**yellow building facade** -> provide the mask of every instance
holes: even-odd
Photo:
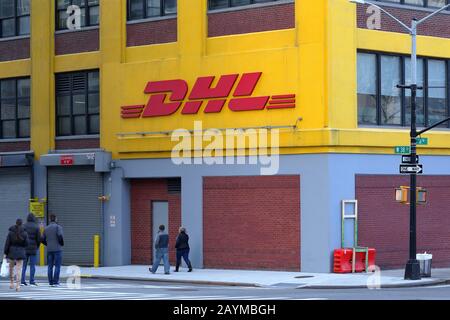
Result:
[[[360,191],[355,175],[397,175],[397,167],[393,163],[396,146],[409,145],[409,128],[398,126],[365,126],[358,124],[358,107],[357,58],[360,51],[408,55],[411,49],[409,34],[363,28],[358,25],[358,18],[365,19],[365,7],[358,7],[346,0],[300,0],[258,5],[259,9],[288,4],[293,7],[293,28],[216,36],[209,36],[210,9],[206,0],[178,0],[176,18],[176,41],[135,46],[128,45],[129,9],[127,0],[99,0],[98,50],[66,54],[55,54],[55,37],[65,33],[55,33],[56,14],[54,1],[31,0],[30,58],[0,62],[0,79],[23,77],[31,77],[30,148],[37,166],[35,196],[52,200],[47,187],[51,179],[45,168],[62,164],[48,164],[54,153],[69,156],[77,165],[76,150],[59,150],[56,126],[55,74],[87,70],[99,70],[100,86],[100,129],[98,147],[80,153],[110,153],[111,157],[100,179],[101,188],[100,213],[99,232],[102,240],[102,265],[113,265],[146,262],[135,257],[139,255],[133,234],[140,223],[135,212],[135,179],[181,178],[181,211],[175,223],[186,225],[197,237],[193,236],[193,263],[199,267],[217,266],[208,262],[212,254],[207,250],[208,226],[205,199],[194,194],[205,194],[205,176],[257,176],[254,170],[218,168],[215,174],[208,168],[174,168],[170,160],[172,150],[179,142],[170,138],[177,129],[196,130],[195,122],[200,120],[202,133],[209,129],[256,129],[279,130],[280,176],[299,175],[302,187],[297,186],[301,202],[298,208],[298,242],[292,246],[298,249],[298,265],[294,262],[288,269],[329,272],[331,264],[331,251],[340,246],[340,204],[342,199],[356,199]],[[450,153],[450,131],[444,129],[427,133],[428,145],[418,147],[418,154],[437,157],[430,161],[432,175],[447,175],[446,169],[437,167]],[[450,37],[419,35],[418,52],[420,56],[450,60]],[[230,89],[215,96],[194,97],[193,91],[199,78],[214,77],[202,94],[218,87],[220,77],[229,75],[233,80]],[[151,96],[166,94],[161,106],[175,108],[167,116],[148,115]],[[263,105],[249,105],[251,110],[239,111],[232,100],[265,97]],[[158,86],[156,82],[177,80],[176,88],[181,90],[180,97],[169,96],[175,92]],[[252,90],[244,85],[245,74],[260,74]],[[199,145],[192,145],[193,156],[202,156],[200,150],[209,144],[203,140]],[[196,112],[183,112],[187,104],[204,101]],[[285,108],[269,107],[277,97],[290,105]],[[123,107],[135,106],[133,117],[123,117]],[[204,112],[209,101],[221,101],[212,112]],[[394,10],[411,10],[398,4]],[[227,155],[238,155],[234,146]],[[317,200],[323,196],[326,200],[319,205]],[[246,267],[245,263],[229,267]],[[169,225],[172,212],[169,208]],[[150,92],[151,82],[155,88]]]

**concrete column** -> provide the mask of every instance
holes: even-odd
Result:
[[[182,225],[186,228],[189,235],[190,255],[190,259],[194,268],[203,268],[203,181],[201,176],[197,175],[191,175],[187,176],[182,176],[182,182],[181,217]]]
[[[330,232],[329,211],[330,207],[329,203],[330,193],[329,180],[328,157],[324,155],[318,155],[313,157],[307,165],[312,167],[303,171],[301,175],[301,272],[321,272],[326,273],[330,272],[330,263],[329,259],[330,245]]]
[[[116,168],[109,174],[104,174],[104,194],[109,196],[109,201],[104,202],[104,237],[102,247],[104,251],[103,255],[103,266],[114,266],[127,265],[131,264],[131,239],[129,185],[128,180],[123,179],[123,168]]]

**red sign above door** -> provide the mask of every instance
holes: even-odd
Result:
[[[74,160],[73,156],[68,156],[64,155],[66,156],[61,156],[60,159],[60,164],[63,166],[72,166],[74,164]]]

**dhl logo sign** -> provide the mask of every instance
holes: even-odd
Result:
[[[168,116],[178,111],[183,104],[182,115],[197,114],[205,103],[204,113],[220,113],[228,101],[228,108],[233,111],[251,111],[255,110],[274,109],[295,108],[296,104],[296,94],[290,94],[267,96],[251,97],[262,75],[262,71],[253,73],[245,73],[239,78],[239,74],[222,75],[219,79],[216,86],[212,87],[215,76],[202,77],[198,78],[193,87],[188,97],[188,101],[184,102],[188,91],[188,85],[186,81],[182,80],[172,80],[148,82],[144,91],[145,94],[151,94],[146,105],[141,105],[123,106],[121,109],[121,115],[123,119],[136,118],[142,118]],[[231,98],[230,95],[236,83],[238,83],[233,92]]]

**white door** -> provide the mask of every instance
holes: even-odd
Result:
[[[152,204],[152,211],[153,239],[153,244],[152,249],[153,247],[153,260],[155,260],[156,256],[156,251],[154,248],[154,243],[159,230],[159,225],[163,225],[165,226],[165,230],[168,234],[169,230],[168,219],[168,202],[166,201],[153,201]],[[163,264],[163,261],[161,260],[160,264]]]

